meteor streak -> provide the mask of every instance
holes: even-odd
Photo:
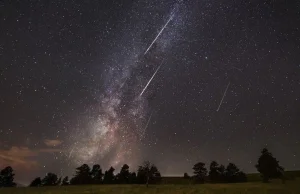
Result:
[[[149,118],[146,125],[144,129],[145,132],[146,130],[147,129],[152,117],[153,111],[152,111],[150,116],[149,117]]]
[[[73,152],[74,148],[72,148],[69,154],[69,158],[68,156],[69,160]]]
[[[142,91],[139,96],[141,97],[146,89],[147,89],[148,86],[151,82],[160,68],[163,64],[164,60],[163,60],[159,67],[157,68],[155,72],[150,79]]]
[[[171,20],[173,19],[174,15],[173,13],[167,22],[160,31],[156,37],[147,49],[144,54],[145,56],[149,50],[150,50],[152,46],[156,41],[166,27]]]
[[[229,82],[224,93],[219,105],[217,110],[216,111],[218,112],[223,102],[225,96],[229,87],[230,83],[231,82]]]

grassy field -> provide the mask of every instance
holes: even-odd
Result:
[[[259,182],[250,183],[228,184],[218,184],[188,185],[151,185],[147,189],[145,185],[100,185],[78,186],[54,187],[28,188],[4,188],[0,189],[0,194],[199,194],[265,194],[300,194],[300,179],[292,181],[287,181],[286,184],[282,184],[279,180],[268,184],[264,184]]]
[[[285,171],[285,174],[284,175],[287,180],[293,180],[297,178],[300,178],[300,171],[298,170],[296,171]],[[261,182],[261,177],[259,173],[250,173],[252,174],[247,174],[247,178],[248,182]]]

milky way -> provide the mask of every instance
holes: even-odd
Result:
[[[182,16],[180,16],[185,10],[179,10],[179,5],[184,9],[184,5],[176,4],[170,7],[170,12],[165,14],[161,19],[161,23],[165,23],[164,19],[168,19],[162,30],[158,29],[159,33],[151,44],[147,49],[144,55],[153,49],[153,53],[149,53],[149,57],[155,59],[154,63],[150,61],[143,56],[143,50],[146,45],[139,36],[143,31],[132,36],[128,44],[124,44],[129,37],[123,34],[123,39],[119,40],[123,45],[120,52],[125,54],[112,53],[113,56],[107,59],[107,68],[104,75],[105,85],[105,92],[99,95],[99,114],[96,118],[89,120],[89,125],[84,133],[78,133],[72,138],[74,143],[70,145],[69,149],[68,158],[74,160],[76,164],[89,163],[106,160],[108,164],[112,165],[116,167],[125,162],[136,165],[139,157],[139,148],[143,141],[144,136],[152,114],[149,114],[147,95],[142,96],[150,82],[163,64],[164,60],[161,56],[164,56],[176,41],[180,33],[178,28],[182,26]],[[140,71],[146,71],[158,65],[150,81],[146,82],[148,77],[138,75]],[[141,87],[147,83],[140,95]],[[142,41],[142,44],[137,44],[137,40]],[[179,15],[177,21],[175,14]],[[119,48],[113,48],[112,51],[117,50]],[[151,47],[155,44],[155,48]]]

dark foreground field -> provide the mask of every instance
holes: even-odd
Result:
[[[282,184],[279,180],[268,184],[258,183],[260,182],[252,183],[228,184],[214,184],[192,185],[152,185],[148,188],[145,187],[145,185],[101,185],[77,186],[55,187],[27,188],[10,188],[0,189],[0,193],[7,194],[198,194],[196,193],[203,194],[262,194],[300,194],[300,179],[286,182],[286,184]]]

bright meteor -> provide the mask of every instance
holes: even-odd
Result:
[[[146,125],[144,129],[145,132],[146,130],[147,129],[152,117],[153,111],[152,111],[150,116],[149,117]]]
[[[151,82],[160,68],[163,64],[164,61],[162,61],[162,62],[158,68],[157,68],[155,72],[150,79],[142,91],[139,96],[141,97],[146,89],[147,89],[148,86]]]
[[[173,19],[174,15],[173,13],[167,22],[160,31],[156,37],[152,42],[145,52],[144,55],[146,55],[149,50],[150,50],[152,46],[156,41],[166,27],[171,20]]]
[[[229,87],[230,83],[231,82],[229,82],[224,93],[219,105],[217,110],[216,111],[218,112],[223,102],[225,96]]]

